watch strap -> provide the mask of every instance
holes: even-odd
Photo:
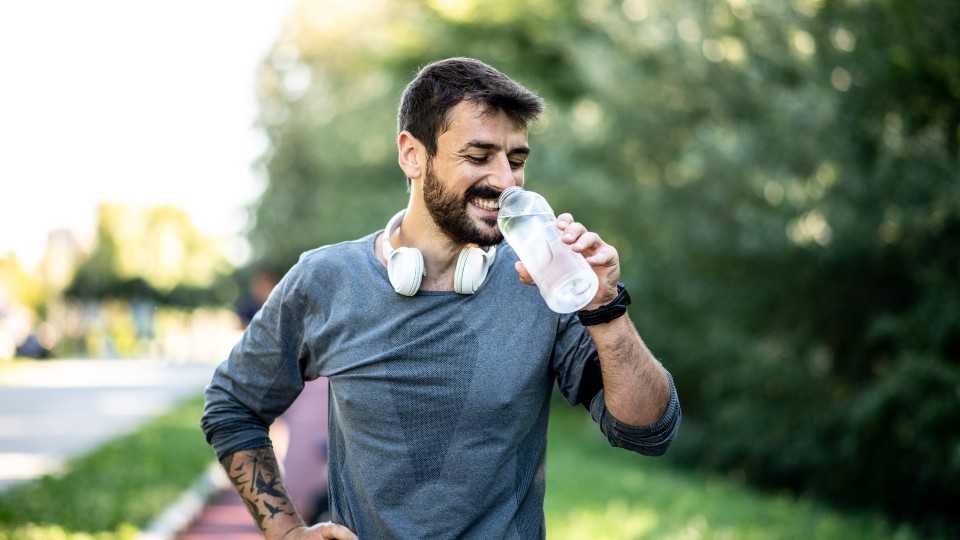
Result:
[[[577,314],[582,325],[587,326],[606,323],[622,316],[626,312],[628,304],[631,304],[631,299],[625,287],[621,282],[617,284],[618,293],[617,297],[611,302],[596,309],[580,311]]]

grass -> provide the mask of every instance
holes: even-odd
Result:
[[[93,452],[71,461],[61,475],[43,477],[33,482],[17,485],[0,495],[0,540],[99,540],[130,539],[173,502],[207,469],[214,458],[198,426],[202,408],[202,395],[179,404],[165,414],[150,421],[137,431],[107,443]]]
[[[730,480],[671,469],[663,458],[650,458],[611,447],[583,409],[559,406],[552,411],[548,448],[547,491],[545,506],[548,539],[634,540],[699,539],[736,540],[789,540],[832,539],[855,540],[915,540],[921,537],[908,527],[891,525],[876,515],[844,514],[809,501],[757,492]]]

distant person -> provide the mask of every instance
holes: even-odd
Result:
[[[18,357],[34,359],[48,359],[54,357],[54,351],[57,341],[57,335],[52,325],[45,322],[39,325],[35,330],[31,332],[17,345],[15,353]]]
[[[16,356],[23,358],[36,359],[46,359],[52,357],[52,350],[42,343],[40,337],[37,333],[31,332],[25,338],[16,348]]]
[[[253,275],[250,280],[248,290],[242,294],[237,302],[235,310],[240,320],[242,329],[246,329],[253,318],[263,305],[278,281],[277,273],[267,269],[259,269]]]
[[[404,90],[399,109],[398,160],[411,192],[407,206],[386,228],[359,239],[307,251],[281,281],[208,386],[202,426],[217,455],[266,538],[407,539],[415,538],[536,539],[545,537],[544,501],[547,422],[554,383],[569,404],[585,404],[609,443],[650,456],[664,453],[680,427],[681,410],[671,376],[647,349],[625,311],[630,298],[618,283],[621,268],[617,250],[566,213],[556,219],[564,241],[586,257],[602,285],[582,312],[560,315],[549,310],[497,226],[498,196],[509,187],[522,185],[529,149],[526,128],[544,109],[540,98],[490,66],[472,59],[454,58],[427,65]],[[329,379],[329,473],[331,522],[310,526],[301,520],[284,486],[267,427],[294,402],[308,379]],[[465,265],[479,281],[464,281]]]

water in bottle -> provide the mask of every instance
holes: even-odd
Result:
[[[499,228],[533,278],[549,308],[558,313],[568,313],[579,310],[592,300],[598,289],[597,276],[581,254],[574,252],[568,244],[563,243],[553,210],[542,196],[518,187],[512,187],[501,194],[498,221]]]

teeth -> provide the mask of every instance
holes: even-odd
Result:
[[[499,211],[499,201],[479,198],[471,199],[471,203],[477,206],[486,210],[495,211]]]

